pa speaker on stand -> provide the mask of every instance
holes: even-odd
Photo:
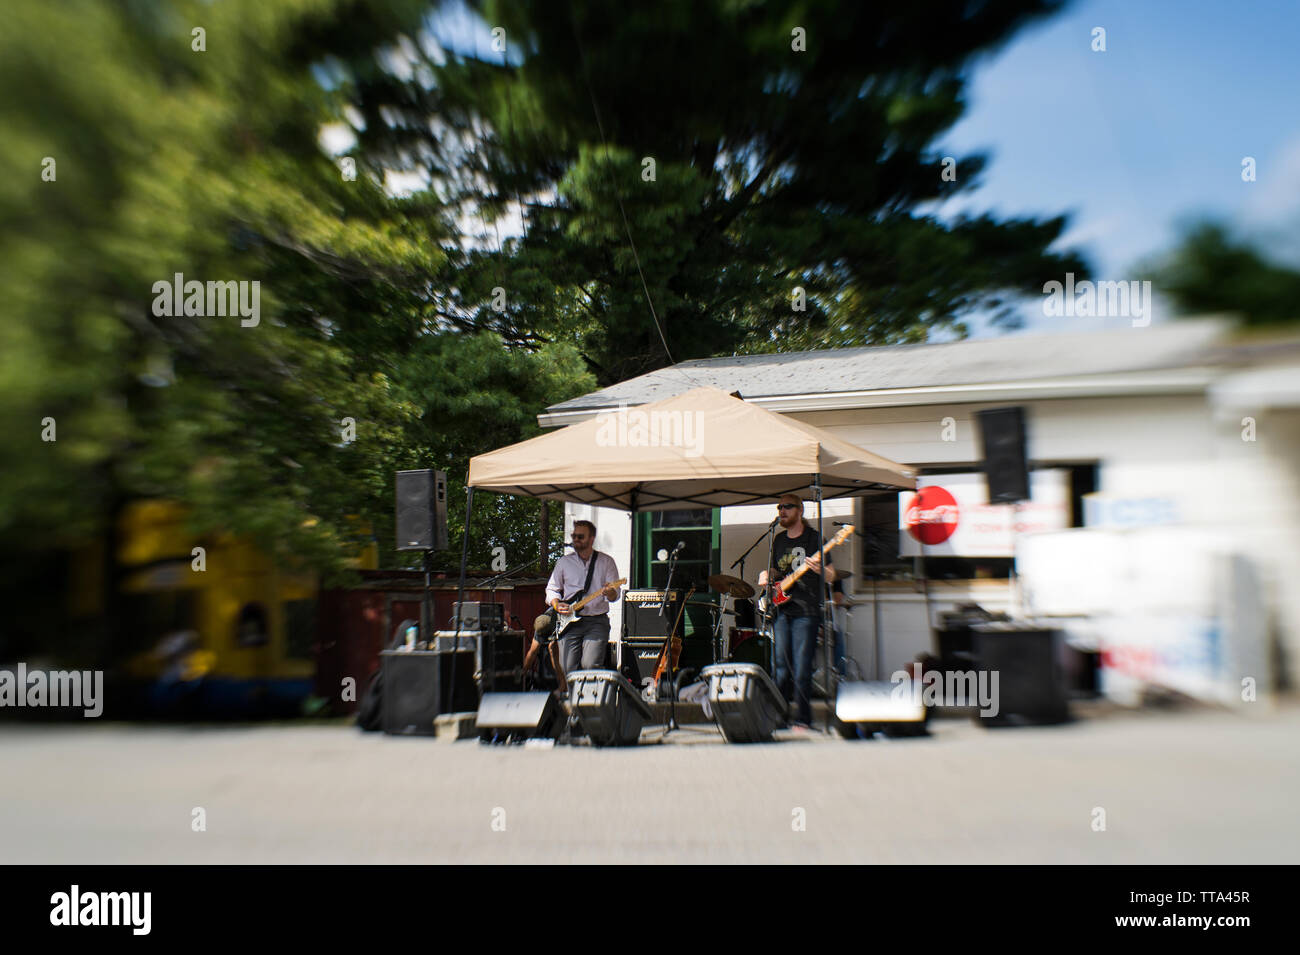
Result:
[[[988,491],[988,504],[1005,504],[1026,500],[1030,498],[1024,407],[1011,407],[977,411]]]
[[[445,472],[433,470],[412,470],[396,472],[396,549],[400,551],[422,550],[430,551],[447,549],[448,541],[446,513],[447,495],[447,481]]]

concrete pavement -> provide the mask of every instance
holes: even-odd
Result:
[[[849,742],[812,733],[761,746],[729,746],[710,728],[682,731],[678,745],[647,745],[619,751],[564,746],[548,750],[365,735],[339,722],[213,727],[100,724],[0,726],[0,860],[7,863],[466,862],[1252,863],[1300,861],[1300,708],[1233,713],[1209,710],[1113,714],[1056,727],[985,730],[963,720],[935,720],[930,739]],[[194,831],[199,808],[207,829]]]

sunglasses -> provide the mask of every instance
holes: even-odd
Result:
[[[793,504],[779,504],[778,507],[779,510],[796,510],[799,505]]]

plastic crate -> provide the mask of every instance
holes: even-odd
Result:
[[[576,715],[584,732],[595,746],[628,746],[637,744],[642,727],[652,718],[652,711],[642,699],[638,690],[619,672],[607,670],[577,670],[568,675],[571,709]]]
[[[715,721],[728,742],[771,742],[773,731],[786,722],[787,703],[775,683],[760,665],[749,663],[724,663],[705,667],[699,675],[709,683],[709,704]]]

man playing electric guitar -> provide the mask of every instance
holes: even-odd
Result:
[[[577,618],[565,628],[559,638],[561,663],[566,674],[581,669],[604,668],[610,632],[609,603],[619,598],[618,571],[615,562],[609,555],[594,551],[595,525],[588,521],[580,520],[574,523],[571,540],[575,551],[558,559],[548,582],[546,596],[548,604],[560,614],[568,614],[571,609],[569,601],[581,596],[590,572],[592,599],[578,611]]]
[[[819,580],[821,540],[817,532],[803,521],[803,501],[795,495],[783,495],[778,506],[778,520],[784,532],[776,535],[773,545],[773,567],[760,575],[759,586],[776,585],[785,577],[805,566],[808,570],[788,589],[788,599],[776,606],[775,629],[775,680],[787,699],[791,699],[791,676],[794,684],[793,700],[797,713],[794,726],[810,726],[812,721],[811,702],[813,661],[818,621]],[[831,556],[826,553],[825,581],[831,582],[836,578]]]

